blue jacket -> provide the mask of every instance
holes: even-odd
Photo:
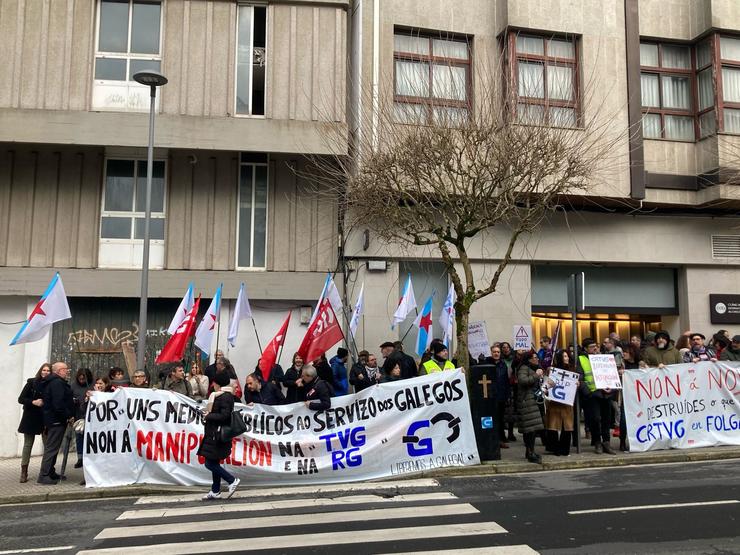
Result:
[[[508,367],[502,358],[496,363],[491,357],[487,357],[484,362],[495,367],[494,375],[489,378],[495,383],[495,385],[493,397],[495,401],[499,401],[504,402],[508,400],[511,393],[511,387],[508,374]]]
[[[348,373],[345,364],[338,356],[334,356],[330,361],[330,363],[334,380],[334,388],[335,396],[347,395],[349,392]]]

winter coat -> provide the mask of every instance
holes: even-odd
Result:
[[[209,412],[205,419],[204,434],[203,439],[199,448],[197,454],[207,459],[214,459],[219,460],[227,458],[231,452],[232,444],[231,440],[225,442],[221,440],[221,427],[224,425],[229,425],[231,421],[231,415],[234,409],[235,398],[225,387],[222,391],[214,393],[213,403]]]
[[[208,377],[204,375],[191,375],[187,380],[190,385],[193,399],[197,401],[203,400],[208,397],[209,383]]]
[[[244,394],[244,402],[248,404],[253,403],[268,405],[280,405],[285,402],[285,398],[280,387],[271,382],[263,383],[259,392],[245,389]]]
[[[191,386],[187,378],[177,382],[173,381],[169,375],[165,381],[163,389],[167,391],[171,391],[177,393],[179,393],[188,397],[193,398],[193,394]]]
[[[375,375],[378,379],[371,378],[367,367],[363,364],[359,363],[355,363],[352,367],[349,374],[349,383],[354,386],[355,393],[359,392],[379,382],[381,375],[380,368],[370,369],[375,371]],[[362,374],[362,378],[358,377]]]
[[[316,378],[313,382],[307,383],[303,386],[306,390],[306,399],[309,403],[308,408],[312,410],[325,410],[331,407],[331,390],[329,385],[323,380]]]
[[[333,371],[330,365],[326,362],[321,362],[315,364],[315,368],[317,372],[317,377],[330,385],[334,388],[335,387],[334,380]]]
[[[544,429],[541,412],[534,396],[534,392],[540,385],[540,379],[536,373],[536,369],[532,369],[526,363],[519,368],[517,373],[518,385],[518,395],[517,404],[519,419],[518,423],[519,433],[535,432]]]
[[[673,364],[679,364],[683,362],[681,354],[673,345],[669,345],[664,349],[659,349],[655,346],[651,346],[646,348],[643,355],[643,359],[649,367],[656,367],[660,364],[668,365]]]
[[[410,356],[398,350],[394,350],[385,360],[383,366],[383,373],[388,376],[397,362],[399,364],[401,371],[401,379],[407,379],[417,377],[418,373],[418,369],[415,360]]]
[[[710,361],[711,359],[716,357],[715,351],[711,348],[702,346],[697,350],[692,349],[684,353],[683,358],[683,363],[689,363],[693,362],[694,358],[698,358],[703,361]]]
[[[732,347],[728,347],[722,351],[720,358],[721,361],[740,361],[740,349],[736,350],[733,350]]]
[[[330,361],[334,382],[335,396],[340,396],[347,395],[349,392],[348,375],[345,362],[337,356],[334,356]]]
[[[286,403],[291,404],[289,403],[301,402],[305,401],[305,387],[296,385],[296,381],[301,377],[301,370],[296,369],[294,366],[292,366],[285,371],[283,383],[286,388]]]
[[[75,407],[75,419],[84,419],[86,415],[87,403],[88,399],[86,393],[93,389],[93,384],[85,385],[80,385],[75,378],[70,385],[72,391]]]
[[[21,392],[17,402],[23,406],[23,414],[18,429],[18,433],[38,435],[42,433],[44,424],[43,417],[43,408],[32,404],[32,401],[42,398],[42,394],[39,388],[41,379],[33,378],[29,378]]]
[[[40,385],[43,402],[43,415],[44,425],[47,427],[59,425],[66,425],[68,419],[74,417],[75,413],[75,408],[72,391],[70,386],[66,381],[56,374],[52,373],[41,381]]]

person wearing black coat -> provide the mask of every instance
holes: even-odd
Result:
[[[285,402],[285,398],[280,387],[269,381],[263,384],[254,373],[246,378],[246,387],[244,393],[244,402],[247,404],[255,403],[269,405],[280,405]]]
[[[293,356],[292,365],[285,371],[283,383],[286,388],[286,403],[288,404],[305,401],[305,391],[304,384],[301,378],[302,369],[304,365],[304,360],[297,352]]]
[[[52,366],[52,373],[40,382],[43,405],[43,418],[47,433],[47,437],[39,475],[37,482],[43,485],[54,485],[58,483],[59,477],[54,468],[63,437],[68,423],[74,420],[75,409],[72,391],[67,381],[69,373],[69,367],[63,362],[55,362]]]
[[[324,353],[312,363],[317,373],[317,377],[331,386],[332,394],[335,385],[334,380],[334,374],[331,366],[328,362]]]
[[[355,394],[371,386],[379,383],[383,377],[380,370],[377,366],[377,361],[376,356],[365,351],[360,351],[358,362],[354,364],[350,370],[349,377],[349,382],[354,388]]]
[[[494,383],[493,398],[495,406],[500,444],[500,448],[510,448],[507,442],[505,421],[506,407],[508,401],[511,394],[511,387],[508,372],[508,368],[502,357],[501,349],[498,345],[491,348],[491,356],[485,358],[484,363],[494,366],[492,379]]]
[[[210,395],[204,417],[205,421],[203,438],[199,448],[197,454],[205,458],[205,466],[212,474],[212,487],[202,500],[220,499],[220,486],[222,478],[229,484],[227,497],[230,498],[236,490],[240,481],[220,465],[220,460],[227,458],[231,454],[232,440],[223,441],[221,437],[221,427],[231,423],[231,416],[234,409],[235,398],[231,391],[229,374],[225,372],[219,372],[215,374],[213,384],[214,392]]]
[[[43,433],[43,402],[39,383],[51,373],[51,363],[43,363],[33,378],[29,378],[19,396],[18,401],[23,407],[23,413],[17,432],[24,435],[24,443],[22,453],[20,483],[26,483],[28,479],[28,468],[35,437]],[[44,435],[41,441],[45,441]]]
[[[306,392],[306,397],[305,404],[309,409],[318,411],[331,408],[331,392],[330,388],[326,382],[318,377],[315,367],[304,367],[302,374],[302,378]]]
[[[403,352],[403,345],[399,340],[394,343],[390,342],[385,342],[380,346],[381,352],[385,358],[384,363],[382,368],[385,375],[389,375],[394,366],[398,364],[401,370],[401,379],[407,379],[417,377],[418,373],[418,369],[415,360],[410,356]]]

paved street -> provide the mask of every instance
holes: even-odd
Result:
[[[740,553],[737,531],[740,520],[740,467],[736,461],[709,462],[479,477],[467,477],[250,491],[244,486],[231,501],[201,503],[196,494],[0,506],[0,534],[3,554],[27,552],[102,553],[200,553],[254,551],[262,553],[308,553],[339,554],[424,552],[529,554],[534,553]]]

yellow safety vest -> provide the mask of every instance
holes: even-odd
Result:
[[[589,358],[583,355],[579,355],[579,362],[580,366],[583,370],[584,380],[591,394],[597,390],[593,376]]]
[[[443,368],[440,367],[434,359],[430,359],[424,363],[423,366],[427,374],[428,374],[450,370],[454,370],[456,368],[448,359],[445,363]]]

